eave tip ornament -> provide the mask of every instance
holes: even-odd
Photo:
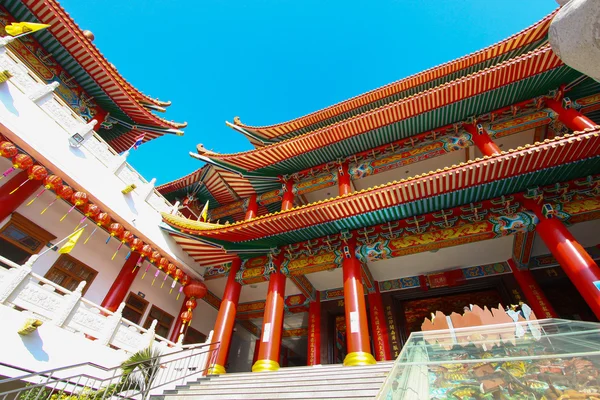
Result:
[[[242,124],[239,116],[235,116],[233,119],[234,124],[236,125],[240,125]]]
[[[214,155],[219,154],[205,148],[203,144],[198,144],[197,146],[197,150],[198,154],[203,155]]]

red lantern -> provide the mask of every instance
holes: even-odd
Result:
[[[181,279],[181,287],[180,285],[179,291],[177,295],[176,300],[178,300],[180,296],[183,291],[184,287],[190,282],[190,277],[185,274],[183,274],[183,276]]]
[[[85,204],[88,202],[88,198],[86,193],[84,192],[77,191],[71,195],[70,200],[73,205],[70,208],[60,220],[62,222],[66,217],[69,213],[71,213],[74,208]]]
[[[183,271],[177,268],[176,269],[173,275],[174,277],[172,285],[171,283],[171,288],[169,294],[171,294],[178,281],[182,279],[184,275],[185,275]]]
[[[203,298],[207,292],[207,287],[203,282],[194,280],[184,287],[184,292],[187,297],[199,299]]]
[[[7,141],[3,141],[1,142],[0,143],[0,156],[7,158],[11,158],[15,156],[18,152],[17,148],[16,147],[13,143]]]
[[[134,239],[134,235],[129,231],[125,230],[119,237],[119,238],[121,242],[112,257],[111,260],[113,260],[120,249],[125,243],[129,243],[130,242]],[[126,261],[128,259],[131,253],[131,250],[126,257]]]
[[[75,230],[77,230],[81,224],[85,221],[86,218],[95,218],[100,212],[101,211],[99,207],[94,204],[90,203],[88,203],[84,208],[84,215],[76,227]]]
[[[130,242],[130,247],[131,251],[135,251],[142,248],[144,244],[142,240],[134,237]]]
[[[15,192],[25,184],[31,180],[43,180],[47,175],[47,170],[43,167],[39,165],[35,165],[28,168],[28,179],[24,180],[21,184],[10,192],[9,195],[11,195]]]
[[[107,213],[101,212],[94,217],[93,218],[97,225],[92,232],[84,242],[85,245],[89,240],[92,237],[99,227],[104,226],[108,226],[106,225],[110,224],[111,220],[110,216]]]
[[[150,261],[151,263],[155,263],[161,256],[160,252],[156,251],[153,251],[151,255]]]
[[[72,196],[74,190],[67,185],[60,185],[55,189],[56,194],[56,198],[42,210],[40,214],[44,214],[59,198],[68,199]]]
[[[169,263],[167,267],[166,274],[161,285],[161,289],[163,287],[166,280],[170,275],[174,274],[177,269],[177,268],[174,264],[170,263]]]
[[[193,315],[194,314],[190,311],[186,311],[182,312],[180,317],[183,322],[183,325],[188,324],[191,322]]]
[[[121,224],[117,223],[113,223],[109,226],[108,230],[110,234],[110,237],[115,237],[115,236],[119,237],[123,234],[124,230],[123,226]]]
[[[56,191],[62,184],[63,183],[61,178],[55,175],[47,175],[44,179],[44,187],[36,196],[25,205],[28,206],[30,205],[47,190],[52,190]]]
[[[30,156],[21,153],[16,155],[12,159],[12,167],[7,170],[3,173],[3,177],[7,176],[16,169],[20,169],[25,170],[33,165],[33,161]]]
[[[158,268],[155,274],[151,285],[153,285],[160,272],[161,271],[167,267],[169,263],[168,259],[162,256],[158,262]]]
[[[153,250],[151,246],[146,244],[141,248],[140,254],[144,257],[148,257],[152,254]]]
[[[186,304],[186,308],[190,311],[196,308],[197,304],[196,300],[193,298],[191,298],[187,300],[185,306]]]

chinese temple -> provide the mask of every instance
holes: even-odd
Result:
[[[213,339],[222,344],[210,371],[218,375],[227,371],[229,347],[237,323],[257,337],[251,371],[275,371],[282,366],[327,364],[366,365],[396,358],[411,332],[419,331],[424,319],[437,310],[449,315],[471,304],[490,307],[526,302],[539,318],[561,318],[596,321],[600,318],[599,220],[600,210],[600,82],[564,64],[548,42],[549,27],[558,10],[533,25],[494,45],[291,121],[267,126],[250,126],[237,117],[227,125],[248,139],[254,149],[234,154],[219,154],[200,145],[190,155],[205,164],[197,171],[157,188],[170,202],[179,202],[179,213],[162,212],[163,228],[191,258],[206,268],[203,278],[217,311]],[[205,203],[209,205],[207,219],[202,216]]]

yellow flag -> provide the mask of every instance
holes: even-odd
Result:
[[[47,24],[24,22],[14,22],[4,28],[7,34],[13,36],[17,36],[33,32],[44,29],[51,26]]]
[[[71,251],[75,246],[77,242],[81,236],[85,228],[81,228],[75,232],[70,235],[69,236],[67,241],[58,251],[59,254],[66,254],[71,252]]]
[[[208,216],[208,212],[209,202],[208,199],[201,213],[201,218],[202,218],[205,223],[206,221]]]

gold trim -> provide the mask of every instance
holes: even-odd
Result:
[[[207,375],[217,375],[226,374],[226,371],[224,367],[218,364],[213,364],[209,369],[208,368]]]
[[[347,366],[356,366],[369,365],[376,364],[376,360],[374,358],[370,353],[364,352],[352,352],[347,354],[342,365]]]
[[[259,360],[254,364],[252,368],[252,372],[267,372],[276,371],[280,369],[280,367],[279,363],[271,360],[266,359],[264,360]]]

